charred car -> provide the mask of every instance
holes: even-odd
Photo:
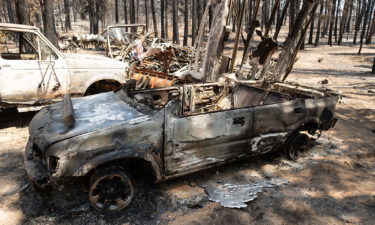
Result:
[[[61,100],[63,94],[70,93],[75,96],[80,96],[93,94],[117,89],[127,81],[126,70],[129,64],[102,56],[79,54],[64,54],[57,49],[36,27],[16,24],[0,23],[0,108],[4,108],[35,105],[47,103],[56,100]]]
[[[91,204],[95,209],[106,212],[115,212],[123,209],[132,201],[135,191],[134,179],[138,171],[148,170],[151,174],[154,182],[160,182],[255,155],[278,151],[284,151],[290,159],[295,159],[301,151],[305,150],[314,136],[333,127],[336,122],[335,111],[338,95],[328,90],[321,90],[290,83],[277,82],[266,89],[256,82],[214,83],[190,84],[157,89],[135,90],[135,80],[130,80],[124,87],[117,91],[104,93],[71,100],[67,95],[63,102],[45,107],[32,119],[29,129],[30,135],[24,157],[26,170],[31,181],[40,188],[50,185],[59,187],[72,178],[87,178],[89,185],[88,197]]]

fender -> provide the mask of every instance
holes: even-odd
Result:
[[[162,164],[156,161],[159,161],[153,154],[148,151],[143,150],[125,149],[120,149],[114,151],[102,154],[93,158],[88,161],[83,165],[74,171],[73,177],[84,176],[93,169],[105,163],[113,161],[122,159],[135,158],[142,159],[150,163],[153,171],[152,171],[155,177],[156,183],[162,180],[161,168],[158,166]]]
[[[288,127],[287,128],[288,133],[292,133],[302,125],[305,124],[311,123],[315,123],[319,125],[320,123],[320,119],[318,117],[314,117],[310,116],[311,117],[306,117],[302,119]]]

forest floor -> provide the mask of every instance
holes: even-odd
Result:
[[[375,51],[375,46],[365,46],[362,55],[357,55],[357,47],[322,46],[317,48],[309,48],[299,53],[299,58],[288,80],[316,86],[325,86],[341,93],[342,98],[337,106],[338,121],[335,128],[323,134],[308,153],[294,162],[288,160],[281,154],[266,155],[180,178],[161,184],[147,185],[138,192],[136,198],[125,211],[118,215],[102,215],[91,208],[86,199],[87,194],[75,185],[64,190],[50,193],[39,193],[31,186],[24,191],[13,196],[0,196],[0,224],[146,224],[374,224],[375,218],[375,76],[370,73]],[[27,179],[23,164],[23,154],[28,135],[27,126],[35,112],[13,114],[0,114],[0,194],[27,183]],[[247,207],[242,209],[226,208],[217,203],[209,201],[202,185],[204,183],[239,183],[244,184],[271,178],[282,178],[288,180],[287,184],[263,190],[254,201],[249,202]],[[327,78],[328,84],[321,84]]]

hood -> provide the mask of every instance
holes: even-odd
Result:
[[[42,149],[51,144],[66,139],[83,134],[109,127],[122,124],[127,121],[137,118],[147,116],[123,101],[112,92],[108,92],[101,94],[74,99],[72,101],[74,112],[75,123],[73,127],[68,129],[64,124],[62,120],[62,102],[44,108],[34,116],[30,124],[29,129],[30,136],[38,146]]]
[[[64,57],[68,65],[69,69],[125,69],[129,65],[125,62],[123,62],[103,56],[99,55],[79,54],[75,53],[72,53],[68,54],[64,54],[65,57]]]

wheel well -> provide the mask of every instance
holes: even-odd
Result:
[[[307,131],[311,134],[313,134],[317,129],[318,131],[319,125],[319,124],[315,122],[310,122],[303,124],[300,126],[295,130],[296,132],[303,131]]]
[[[113,91],[117,89],[121,86],[121,83],[115,80],[112,80],[108,79],[106,80],[100,80],[93,83],[87,88],[84,94],[84,96],[86,96],[100,93],[104,92]]]
[[[156,178],[155,174],[152,167],[151,163],[141,158],[130,157],[130,158],[119,159],[111,161],[101,164],[90,171],[86,176],[89,178],[93,175],[94,172],[103,168],[109,167],[112,166],[119,166],[124,168],[135,181],[140,182],[151,182],[151,183],[155,182]]]

